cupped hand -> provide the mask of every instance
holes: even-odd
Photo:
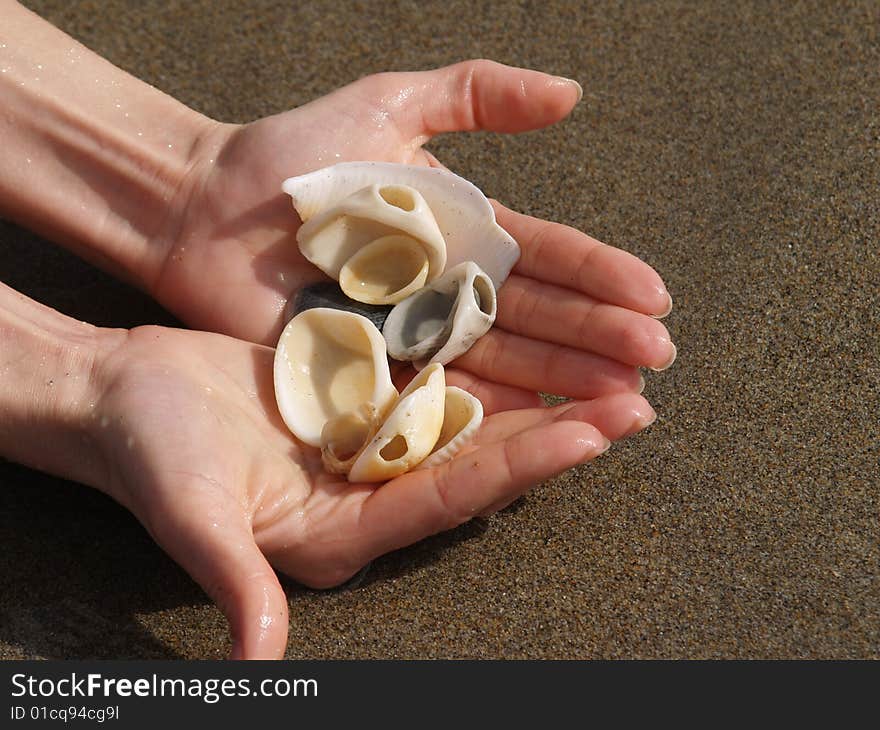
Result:
[[[144,326],[123,335],[100,365],[101,394],[90,417],[90,433],[97,446],[105,490],[134,512],[159,544],[197,580],[228,617],[233,637],[233,657],[274,659],[284,654],[288,629],[287,602],[272,566],[311,587],[330,587],[345,581],[374,557],[505,506],[533,485],[603,452],[610,441],[640,430],[653,421],[654,412],[641,396],[626,393],[550,408],[532,408],[494,413],[498,404],[486,398],[486,417],[474,445],[444,466],[409,473],[382,485],[353,484],[323,471],[319,450],[299,444],[287,431],[276,408],[273,389],[273,349],[221,335]]]
[[[194,150],[192,170],[181,192],[179,235],[171,244],[152,289],[159,300],[189,325],[265,344],[274,344],[280,331],[285,303],[299,287],[324,276],[300,255],[294,238],[299,222],[288,197],[280,192],[281,180],[342,161],[375,160],[421,165],[440,164],[421,146],[435,134],[479,129],[515,133],[547,126],[565,117],[580,97],[578,85],[565,79],[485,61],[473,61],[425,72],[372,75],[299,108],[243,126],[217,125],[207,130]],[[642,388],[637,367],[665,368],[676,357],[667,328],[654,318],[667,314],[672,302],[658,274],[634,256],[601,243],[571,228],[522,215],[495,204],[498,221],[520,244],[523,255],[499,294],[497,325],[455,364],[490,389],[496,384],[507,386],[497,392],[512,396],[510,408],[522,403],[525,396],[513,397],[515,390],[548,392],[579,399]]]

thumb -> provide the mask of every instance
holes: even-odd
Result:
[[[190,574],[218,606],[228,620],[232,638],[231,659],[280,659],[286,650],[288,627],[288,609],[286,597],[274,571],[257,546],[246,518],[238,505],[225,505],[200,498],[196,504],[186,500],[176,503],[181,506],[151,521],[150,530],[159,545]]]
[[[368,77],[356,83],[365,85],[372,98],[379,98],[403,135],[411,139],[427,137],[446,132],[483,130],[512,133],[542,128],[559,121],[567,115],[582,96],[582,88],[575,81],[535,71],[508,66],[488,60],[471,60],[433,70],[421,72],[386,73]]]

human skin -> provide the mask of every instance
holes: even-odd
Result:
[[[655,419],[654,411],[640,395],[624,393],[556,407],[496,411],[491,405],[473,446],[445,465],[404,475],[381,485],[349,483],[343,476],[324,473],[319,451],[301,444],[286,430],[274,402],[271,348],[217,334],[149,326],[132,330],[102,329],[67,318],[0,284],[0,330],[4,386],[0,391],[0,451],[8,459],[100,489],[133,512],[162,547],[192,575],[227,615],[233,635],[233,658],[279,658],[287,645],[287,603],[272,566],[312,588],[337,586],[375,557],[509,504],[534,484],[605,452],[611,441],[639,431]]]
[[[298,109],[245,125],[223,124],[206,118],[103,60],[14,2],[0,3],[0,137],[0,214],[34,229],[150,293],[189,325],[222,334],[165,329],[99,330],[70,320],[2,288],[2,360],[9,373],[0,398],[0,452],[8,458],[96,487],[132,510],[159,543],[202,585],[230,619],[234,657],[278,657],[284,652],[287,631],[286,602],[271,565],[314,587],[329,587],[345,580],[373,557],[507,504],[531,486],[602,451],[610,441],[639,430],[654,420],[653,410],[636,392],[643,386],[637,367],[666,368],[676,355],[667,331],[655,318],[668,312],[672,302],[658,275],[638,259],[569,228],[519,215],[496,203],[497,220],[519,241],[524,255],[499,293],[497,326],[449,370],[448,380],[479,395],[488,415],[474,450],[437,469],[406,475],[381,486],[352,485],[323,473],[317,452],[297,443],[280,422],[271,391],[271,357],[286,302],[297,288],[321,275],[301,258],[294,241],[299,220],[280,190],[280,180],[338,161],[368,159],[439,165],[421,146],[435,133],[479,129],[513,132],[542,127],[564,118],[579,97],[579,87],[564,79],[478,60],[430,72],[370,76]],[[542,408],[538,389],[579,399],[555,409]]]

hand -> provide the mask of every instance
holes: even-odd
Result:
[[[270,565],[312,587],[330,587],[345,581],[373,558],[507,505],[532,485],[601,453],[612,440],[642,429],[654,419],[653,409],[637,394],[620,394],[563,406],[492,413],[491,403],[475,445],[452,461],[431,470],[412,472],[382,485],[353,484],[323,471],[319,451],[296,442],[282,423],[275,404],[272,379],[273,349],[218,335],[145,326],[120,335],[95,369],[100,386],[88,430],[98,456],[97,485],[132,510],[159,544],[197,580],[228,617],[233,635],[233,658],[278,658],[285,652],[288,622],[286,598]]]
[[[579,98],[579,88],[564,79],[478,60],[420,73],[389,73],[370,76],[297,109],[243,126],[220,125],[206,132],[196,149],[193,171],[182,193],[180,235],[172,242],[152,290],[159,300],[191,326],[273,345],[282,327],[281,313],[290,295],[305,283],[324,277],[299,254],[294,236],[299,222],[287,196],[279,192],[282,179],[346,160],[380,160],[419,165],[440,164],[422,147],[435,133],[484,129],[511,133],[543,127],[564,118]],[[658,274],[636,258],[570,228],[517,214],[496,203],[497,220],[520,242],[523,256],[499,294],[497,325],[455,364],[481,383],[484,392],[502,383],[511,408],[535,400],[526,392],[545,391],[575,398],[591,398],[611,392],[641,390],[638,365],[660,369],[670,364],[676,352],[665,327],[653,318],[668,313],[672,303]]]

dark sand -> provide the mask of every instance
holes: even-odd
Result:
[[[880,531],[878,527],[880,208],[880,54],[877,3],[598,3],[350,2],[28,2],[95,50],[210,116],[243,121],[298,105],[371,71],[430,67],[482,55],[578,78],[586,95],[570,119],[553,130],[513,137],[480,134],[443,138],[430,147],[444,162],[514,208],[577,226],[652,263],[666,279],[677,306],[668,321],[680,356],[670,372],[648,375],[647,395],[661,416],[649,433],[619,444],[597,461],[546,484],[506,512],[380,559],[357,589],[322,593],[290,586],[290,657],[880,657]],[[4,463],[0,467],[0,657],[220,657],[229,648],[224,620],[191,580],[156,548],[134,519],[100,494]],[[12,225],[0,224],[2,280],[67,313],[108,326],[173,320],[141,296]]]

